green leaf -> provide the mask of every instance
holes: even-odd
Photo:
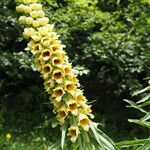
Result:
[[[67,91],[63,96],[63,101],[66,103],[71,99],[74,97],[69,93]]]
[[[150,96],[150,94],[147,94],[146,96],[137,102],[137,104],[142,103],[148,100],[149,100]]]
[[[150,105],[150,101],[147,101],[139,105],[139,107],[144,107],[148,105]]]
[[[137,109],[144,113],[147,113],[147,111],[143,110],[145,109],[139,108],[141,107],[132,101],[125,99],[123,100],[125,101],[131,105],[132,106],[126,106],[128,107],[132,107]]]
[[[135,96],[144,92],[150,90],[150,86],[147,87],[139,91],[133,92],[135,93],[131,96]]]
[[[62,150],[64,149],[65,140],[66,134],[66,128],[64,127],[62,127],[62,131],[61,142],[61,146]]]
[[[147,3],[150,4],[150,1],[148,0],[140,0],[142,4],[143,3]]]
[[[80,134],[78,137],[79,149],[79,150],[83,150],[83,146]]]
[[[137,139],[135,140],[134,140],[130,141],[132,140],[128,141],[122,141],[114,144],[117,146],[122,147],[130,147],[134,146],[143,145],[143,143],[147,141],[147,139]]]
[[[139,119],[142,121],[146,121],[150,119],[150,112],[148,112],[147,115],[146,114],[143,118]]]
[[[114,150],[119,148],[115,147],[115,145],[111,139],[103,132],[99,129],[97,129],[97,130],[99,134],[100,139],[102,140],[105,145],[106,147],[107,145],[107,148],[111,150],[111,149]]]
[[[147,121],[143,121],[135,119],[128,119],[128,121],[134,123],[138,124],[142,126],[144,126],[148,128],[150,128],[150,122]]]
[[[105,149],[102,143],[100,142],[98,134],[95,128],[91,122],[90,124],[90,128],[92,131],[94,135],[96,140],[98,143],[102,148],[103,149]]]
[[[60,140],[59,140],[49,148],[47,149],[50,150],[59,150],[60,148]]]
[[[149,150],[150,148],[150,138],[148,139],[147,140],[144,144],[144,145],[137,149],[140,150]]]

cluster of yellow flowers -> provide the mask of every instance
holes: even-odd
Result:
[[[46,91],[51,95],[50,98],[51,102],[54,106],[54,113],[56,113],[58,122],[62,125],[68,122],[69,126],[68,127],[68,136],[70,136],[72,142],[76,141],[81,130],[85,131],[89,131],[89,125],[93,117],[94,117],[92,113],[91,106],[87,104],[87,98],[83,95],[83,91],[80,89],[80,85],[78,80],[71,65],[68,61],[68,58],[65,51],[64,52],[65,45],[63,45],[59,39],[59,35],[54,31],[54,25],[49,23],[49,18],[45,14],[40,3],[37,3],[37,0],[18,0],[21,4],[16,7],[17,12],[25,14],[24,16],[20,16],[19,21],[26,26],[23,33],[24,38],[29,40],[26,50],[31,52],[35,57],[35,65],[44,80],[44,86]]]

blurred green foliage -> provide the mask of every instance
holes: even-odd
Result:
[[[42,1],[45,11],[50,19],[50,23],[56,24],[55,25],[56,32],[61,35],[61,39],[66,46],[66,50],[73,65],[85,90],[85,94],[89,100],[98,100],[92,105],[96,116],[96,121],[100,122],[103,126],[102,128],[107,131],[107,133],[118,140],[122,140],[122,134],[124,134],[124,139],[139,136],[144,137],[148,131],[127,123],[127,118],[131,118],[136,115],[135,111],[130,112],[125,106],[126,104],[123,100],[123,98],[130,99],[133,91],[137,90],[147,83],[142,79],[150,74],[148,67],[150,63],[150,17],[149,13],[150,7],[149,1],[143,0],[47,0]],[[25,52],[24,49],[26,47],[27,41],[23,40],[22,35],[23,26],[18,23],[18,15],[15,11],[16,3],[12,0],[0,0],[0,7],[0,79],[0,133],[11,132],[17,135],[21,135],[37,130],[41,133],[46,134],[47,138],[54,136],[50,133],[45,132],[47,131],[51,131],[51,123],[54,118],[52,111],[52,107],[49,103],[48,95],[43,91],[43,82],[38,72],[35,71],[31,54]],[[57,128],[53,132],[58,133]]]

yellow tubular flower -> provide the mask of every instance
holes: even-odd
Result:
[[[48,79],[49,76],[52,71],[52,68],[50,64],[46,64],[43,66],[42,67],[41,73],[44,79]]]
[[[67,130],[69,131],[67,135],[71,137],[71,141],[74,142],[77,140],[79,133],[79,128],[76,126],[72,126]]]
[[[50,47],[51,42],[50,39],[49,39],[45,37],[44,36],[41,40],[41,44],[45,47],[47,48]]]
[[[64,86],[65,86],[65,90],[70,93],[74,92],[74,91],[76,87],[74,83],[75,82],[69,81],[65,81]]]
[[[52,46],[51,44],[50,50],[51,48],[52,52],[61,51],[62,49],[62,45],[58,44],[53,44]]]
[[[64,119],[66,118],[68,114],[67,110],[65,106],[64,106],[60,108],[59,107],[58,112],[57,119],[62,123],[64,123]]]
[[[78,83],[79,81],[74,74],[70,73],[72,74],[70,74],[66,76],[68,80],[73,82],[75,84],[80,84]]]
[[[79,114],[79,124],[77,125],[81,126],[82,126],[82,127],[85,131],[89,131],[89,125],[90,121],[88,117],[89,116],[87,116],[84,114]]]
[[[52,100],[52,104],[54,105],[54,108],[58,110],[60,108],[61,104],[62,103],[58,102],[55,98]]]
[[[63,59],[60,57],[53,57],[52,60],[52,64],[53,66],[61,68],[63,64]]]
[[[53,71],[52,78],[53,79],[58,83],[62,83],[62,80],[64,76],[64,74],[63,70],[57,69],[56,69]]]
[[[74,95],[74,98],[78,104],[82,105],[81,106],[85,104],[86,102],[86,100],[85,96],[84,96],[82,91],[78,89],[77,89]]]
[[[68,103],[68,111],[70,111],[73,115],[77,116],[78,114],[78,106],[79,106],[76,102],[76,101],[72,99],[72,101],[71,99]]]
[[[82,104],[82,113],[86,114],[87,115],[92,119],[94,118],[94,115],[92,113],[91,105],[87,105],[86,103],[84,104]]]
[[[49,94],[52,94],[52,88],[53,88],[55,84],[54,80],[50,79],[49,79],[44,82],[44,86],[46,90]]]
[[[54,100],[56,100],[60,102],[62,100],[62,96],[66,93],[65,92],[62,87],[58,87],[60,86],[56,87],[57,88],[53,89],[52,97],[56,99]]]
[[[64,70],[66,75],[70,75],[72,71],[72,68],[70,64],[66,65],[64,65]]]
[[[43,70],[42,69],[42,66],[46,64],[45,63],[42,59],[43,58],[39,57],[36,59],[35,59],[34,63],[35,61],[35,66],[38,70],[39,71]]]
[[[42,49],[42,53],[41,56],[44,61],[48,61],[49,60],[51,55],[51,51],[48,49],[44,49],[43,51]]]
[[[35,44],[31,47],[31,51],[33,54],[37,54],[36,53],[41,51],[42,49],[43,51],[43,48],[41,44]]]

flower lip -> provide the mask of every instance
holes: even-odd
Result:
[[[74,142],[76,141],[79,133],[79,130],[77,126],[72,126],[67,130],[69,131],[67,135],[71,137],[71,141]]]
[[[51,72],[50,71],[50,67],[49,66],[45,66],[47,67],[44,67],[44,71],[47,73]]]
[[[53,92],[52,97],[58,97],[56,98],[63,96],[64,92],[62,87],[58,87],[54,89]]]
[[[54,75],[54,79],[58,79],[62,78],[62,73],[61,72],[58,72],[54,73],[53,77]]]
[[[80,114],[79,117],[79,125],[83,127],[82,128],[86,131],[90,130],[89,129],[89,123],[90,121],[87,115],[84,114]]]
[[[54,65],[55,63],[56,65],[61,63],[61,60],[57,59],[55,59],[54,61]]]
[[[55,44],[51,46],[51,49],[53,52],[61,50],[61,45],[57,44]]]
[[[56,90],[56,95],[60,96],[64,93],[63,92],[60,88],[57,92]]]
[[[80,124],[84,126],[88,124],[89,122],[87,118],[80,120]]]
[[[50,56],[50,52],[48,51],[46,51],[42,53],[42,55],[43,57]]]
[[[67,115],[65,111],[60,111],[59,113],[60,117],[64,118],[65,116],[66,118],[66,114]]]
[[[66,90],[69,91],[73,91],[75,86],[74,83],[71,82],[66,85]]]
[[[73,110],[77,109],[77,104],[75,103],[73,103],[69,105],[70,110]]]

